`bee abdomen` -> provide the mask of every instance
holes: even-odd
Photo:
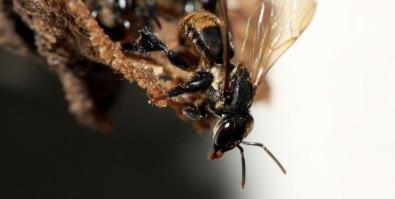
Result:
[[[189,14],[183,18],[180,23],[180,36],[185,40],[189,40],[195,47],[204,57],[209,63],[214,64],[221,64],[223,59],[222,51],[223,47],[221,34],[220,27],[221,22],[219,18],[215,15],[209,12],[205,11],[197,11]]]

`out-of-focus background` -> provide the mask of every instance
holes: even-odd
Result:
[[[239,191],[233,188],[233,182],[227,181],[228,167],[226,161],[209,161],[206,156],[212,142],[210,133],[199,135],[189,124],[181,122],[172,110],[153,107],[147,103],[147,98],[144,92],[135,85],[130,85],[125,80],[125,87],[117,102],[114,112],[114,130],[111,135],[106,135],[80,127],[68,111],[68,106],[64,98],[60,83],[47,69],[44,62],[36,58],[20,57],[0,50],[0,152],[2,159],[0,163],[0,198],[38,198],[42,199],[65,198],[181,198],[228,198]]]
[[[268,76],[272,86],[272,98],[270,103],[256,103],[252,110],[256,121],[254,130],[248,140],[264,142],[287,168],[288,174],[283,176],[263,151],[257,148],[246,147],[247,169],[247,180],[246,191],[239,192],[240,172],[239,151],[232,151],[219,161],[208,161],[206,155],[211,143],[210,133],[197,135],[191,126],[180,121],[171,110],[152,107],[148,104],[144,93],[134,85],[127,85],[120,97],[114,112],[115,129],[112,135],[106,136],[80,127],[67,112],[67,106],[57,80],[50,74],[39,60],[23,58],[1,51],[0,56],[0,153],[3,160],[0,164],[0,198],[200,198],[218,198],[316,199],[371,198],[390,199],[395,198],[395,161],[393,154],[395,150],[395,47],[393,20],[395,3],[385,0],[370,1],[366,0],[320,0],[315,18],[311,25],[300,39],[279,61]]]
[[[315,19],[301,38],[279,61],[268,76],[272,86],[272,100],[270,104],[258,104],[253,109],[253,114],[257,118],[256,127],[248,140],[263,141],[278,157],[288,169],[288,174],[284,177],[262,150],[251,148],[246,149],[248,171],[247,192],[238,194],[240,198],[292,199],[369,199],[373,198],[388,199],[395,198],[395,43],[394,12],[395,2],[386,0],[369,1],[365,0],[319,0]],[[236,165],[239,161],[236,153],[232,160]],[[236,172],[233,177],[234,181],[240,178]]]

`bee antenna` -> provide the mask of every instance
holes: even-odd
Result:
[[[237,147],[240,151],[241,158],[242,170],[241,186],[241,189],[244,190],[246,179],[246,166],[245,161],[244,152],[243,148],[239,145],[237,145]]]
[[[265,151],[272,159],[277,165],[283,173],[284,174],[288,173],[287,172],[283,166],[280,162],[266,146],[261,143],[253,142],[249,142],[243,141],[242,144],[253,146],[255,146],[263,148]]]

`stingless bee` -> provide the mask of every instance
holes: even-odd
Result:
[[[203,92],[206,96],[203,102],[186,106],[183,111],[184,115],[191,119],[204,119],[211,115],[215,115],[218,119],[213,131],[213,149],[209,154],[209,158],[213,160],[221,158],[227,151],[238,148],[241,154],[242,168],[242,176],[241,187],[244,188],[245,182],[245,159],[242,144],[262,147],[285,174],[285,169],[269,150],[261,143],[243,141],[253,128],[253,118],[249,112],[256,92],[262,79],[277,60],[297,39],[307,27],[311,21],[315,12],[316,5],[315,0],[259,0],[248,19],[243,43],[240,51],[234,52],[228,29],[229,22],[228,18],[226,0],[219,0],[219,17],[206,11],[196,11],[185,16],[179,24],[181,39],[191,43],[201,55],[201,62],[197,67],[191,66],[186,59],[179,56],[171,50],[147,28],[140,30],[140,38],[137,42],[124,45],[125,50],[136,51],[143,53],[155,51],[163,51],[171,62],[180,69],[194,71],[194,76],[184,84],[179,85],[168,91],[167,95],[157,100],[172,98],[188,93]],[[238,60],[230,61],[235,53]]]

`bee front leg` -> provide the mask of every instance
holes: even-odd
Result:
[[[165,53],[166,56],[172,64],[179,68],[183,70],[188,70],[194,67],[185,59],[173,51],[169,49],[168,48],[165,43],[158,38],[151,30],[149,27],[146,26],[144,27],[138,31],[140,35],[140,36],[137,42],[132,43],[130,42],[126,42],[122,44],[122,49],[126,52],[137,52],[143,54],[145,53],[161,51]]]

